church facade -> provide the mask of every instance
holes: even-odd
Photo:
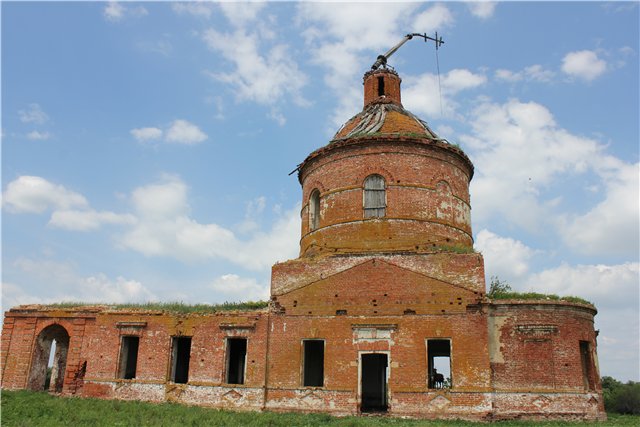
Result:
[[[240,410],[324,412],[339,415],[385,413],[394,416],[488,420],[520,418],[560,418],[589,420],[606,419],[597,363],[593,305],[547,300],[492,300],[487,297],[483,256],[473,250],[469,185],[475,169],[463,150],[436,135],[426,123],[402,107],[399,74],[385,68],[364,74],[364,108],[338,131],[329,144],[311,153],[297,169],[302,191],[300,257],[273,266],[269,307],[257,310],[193,314],[93,306],[63,308],[52,306],[20,306],[5,312],[1,347],[2,389],[47,389],[67,395],[177,402]],[[55,354],[50,381],[45,377],[53,341]]]

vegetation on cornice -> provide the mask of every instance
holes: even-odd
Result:
[[[141,303],[119,304],[110,304],[79,302],[64,302],[45,305],[46,308],[61,309],[76,309],[84,307],[100,307],[113,310],[129,310],[152,311],[160,311],[185,314],[194,313],[213,313],[227,311],[247,311],[258,310],[268,307],[268,301],[248,301],[246,302],[226,302],[218,304],[186,304],[182,302],[153,302]]]
[[[490,299],[499,300],[506,300],[510,299],[517,300],[535,300],[556,301],[577,303],[593,306],[595,305],[589,301],[579,297],[573,296],[559,296],[555,294],[547,294],[532,292],[519,292],[513,291],[510,285],[505,281],[501,281],[497,276],[492,276],[491,279],[489,291],[487,295]]]

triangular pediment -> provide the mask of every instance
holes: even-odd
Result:
[[[298,288],[278,297],[278,301],[285,309],[287,313],[314,314],[360,314],[364,312],[370,314],[402,314],[447,313],[464,311],[469,303],[476,300],[475,293],[454,284],[442,281],[380,259],[373,258],[354,266]]]

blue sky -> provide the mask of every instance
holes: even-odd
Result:
[[[639,13],[638,2],[370,3],[210,3],[2,2],[2,309],[19,304],[74,300],[114,302],[177,301],[204,303],[268,298],[271,264],[298,256],[300,187],[292,170],[312,151],[326,144],[339,127],[362,108],[362,76],[376,59],[409,32],[440,33],[446,42],[439,51],[440,85],[434,45],[412,39],[388,61],[403,77],[403,104],[445,138],[463,148],[477,167],[471,186],[474,245],[485,257],[487,278],[497,276],[519,290],[583,296],[596,304],[601,375],[639,381],[639,108],[638,65]]]

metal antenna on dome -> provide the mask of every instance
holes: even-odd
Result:
[[[437,31],[434,37],[427,36],[426,33],[421,34],[419,33],[411,33],[406,35],[402,40],[383,55],[379,55],[375,63],[371,66],[371,70],[377,70],[381,66],[386,67],[387,61],[390,56],[394,53],[404,44],[415,37],[423,38],[426,43],[429,39],[435,43],[435,46],[437,51],[440,45],[444,44],[442,37],[438,37]]]

